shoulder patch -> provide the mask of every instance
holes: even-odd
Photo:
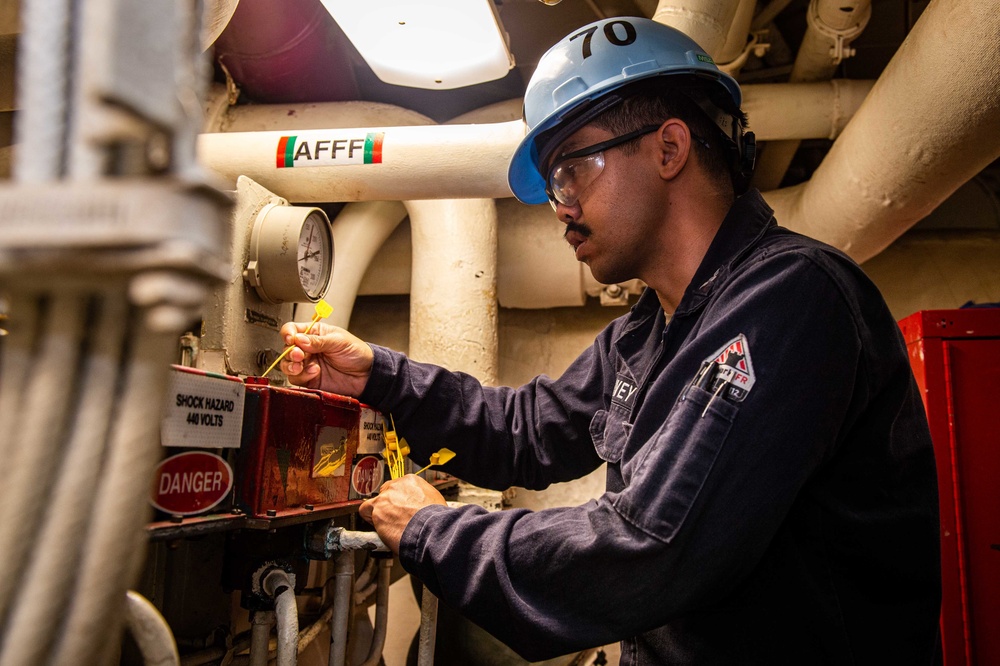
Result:
[[[751,359],[748,341],[744,335],[740,334],[706,359],[704,363],[711,363],[716,365],[715,375],[710,389],[713,393],[723,384],[728,384],[725,395],[728,400],[742,402],[755,383],[755,376]]]

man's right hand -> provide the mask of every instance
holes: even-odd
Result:
[[[295,346],[281,362],[281,370],[293,384],[354,397],[360,396],[369,378],[374,357],[371,346],[342,328],[322,323],[316,324],[308,335],[303,333],[310,324],[289,322],[282,327],[280,333],[286,345]]]

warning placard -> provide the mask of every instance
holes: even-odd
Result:
[[[242,430],[245,388],[244,383],[206,374],[196,374],[175,369],[171,374],[170,386],[167,395],[167,403],[161,425],[161,443],[166,447],[207,448],[239,448]]]

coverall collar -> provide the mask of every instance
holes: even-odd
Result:
[[[674,315],[682,316],[699,309],[711,294],[715,286],[758,242],[768,228],[776,226],[772,211],[756,188],[752,188],[737,198],[724,220],[689,285]]]

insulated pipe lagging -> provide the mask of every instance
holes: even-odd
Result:
[[[387,126],[385,122],[410,118],[397,107],[348,103],[323,103],[295,108],[296,127],[280,125],[288,117],[288,106],[253,105],[229,111],[235,122],[222,121],[222,126],[240,131],[203,134],[197,139],[200,163],[233,184],[243,174],[294,203],[337,201],[348,202],[512,197],[505,178],[510,156],[525,134],[521,120],[499,122],[469,121],[462,124],[438,126]],[[870,87],[870,82],[842,82],[842,89],[786,84],[743,85],[744,106],[756,109],[749,120],[759,142],[793,138],[826,138],[840,131],[830,125],[831,110],[839,102],[838,118],[849,118],[861,101],[854,102],[853,85]],[[381,164],[311,166],[302,157],[294,168],[275,168],[276,151],[282,136],[314,136],[364,136],[372,132],[383,133]],[[352,251],[338,240],[336,280],[340,272],[340,261]],[[327,129],[300,129],[305,116],[315,126]],[[497,108],[498,117],[509,117],[506,104]],[[364,125],[379,114],[388,115],[387,120]],[[477,114],[464,114],[461,119],[475,118]],[[340,122],[357,123],[345,129]]]
[[[331,278],[331,283],[326,300],[333,308],[333,313],[329,319],[330,323],[344,328],[348,326],[359,286],[372,260],[387,239],[406,216],[406,208],[398,201],[372,201],[347,204],[333,221],[332,225],[335,248],[341,249],[336,254],[336,268]]]
[[[280,569],[274,569],[265,576],[263,583],[263,590],[274,599],[277,630],[277,666],[295,666],[297,659],[298,635],[298,616],[294,590],[294,577]]]
[[[1000,156],[997,128],[1000,124],[1000,53],[996,36],[1000,33],[1000,14],[993,5],[972,0],[936,0],[929,4],[859,109],[808,183],[764,194],[781,224],[839,247],[861,263],[877,254],[915,223],[927,215],[959,187]]]
[[[416,360],[438,364],[452,370],[466,372],[488,385],[496,385],[498,377],[497,348],[497,328],[498,308],[496,298],[497,214],[495,203],[487,199],[450,201],[406,201],[410,216],[413,254],[410,301],[410,356]]]
[[[804,83],[826,81],[832,78],[840,62],[851,54],[850,45],[864,30],[871,15],[870,0],[811,0],[807,12],[807,28],[789,76],[789,83]],[[798,140],[770,142],[763,147],[754,180],[755,185],[763,189],[778,187],[800,144]],[[787,139],[797,139],[802,138],[791,136]]]
[[[660,0],[651,20],[676,28],[691,38],[713,58],[718,59],[727,40],[740,0]]]
[[[392,559],[387,557],[379,560],[378,582],[377,587],[375,621],[372,642],[366,659],[361,666],[376,666],[380,663],[385,644],[387,633],[388,605],[389,601],[389,590],[391,579]]]

